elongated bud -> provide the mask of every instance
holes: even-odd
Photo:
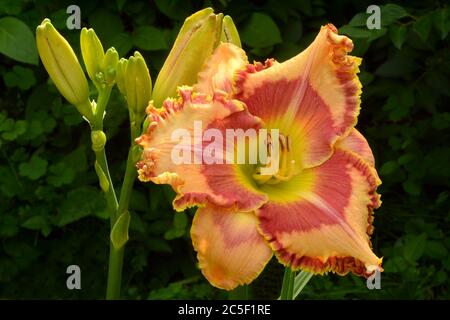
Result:
[[[91,134],[92,150],[95,152],[99,152],[103,150],[105,146],[107,140],[106,136],[104,132],[100,130],[95,130],[91,132]]]
[[[113,85],[115,81],[118,63],[119,61],[119,56],[115,48],[109,48],[106,53],[103,60],[102,65],[102,69],[104,73],[105,84],[109,86]]]
[[[148,68],[143,57],[139,52],[135,52],[128,60],[128,62],[120,61],[119,73],[119,77],[124,79],[124,83],[119,85],[119,90],[122,85],[126,98],[132,122],[133,121],[141,122],[145,115],[145,110],[151,97],[152,83]],[[122,83],[122,79],[118,80]]]
[[[80,35],[80,40],[81,50],[86,70],[90,78],[94,83],[98,89],[100,89],[104,78],[102,68],[102,64],[105,55],[103,47],[94,30],[90,29],[83,28]]]
[[[72,104],[75,105],[81,114],[89,120],[93,114],[91,105],[89,101],[89,92],[87,80],[76,56],[73,50],[65,38],[61,36],[51,23],[49,19],[44,19],[42,23],[36,28],[36,41],[39,54],[42,62],[55,85],[63,96]]]
[[[156,80],[152,96],[155,106],[159,107],[165,99],[176,95],[177,87],[181,85],[193,85],[197,80],[197,75],[202,67],[204,62],[212,53],[219,43],[222,30],[222,15],[215,15],[212,8],[206,8],[192,15],[186,19],[168,56]]]
[[[95,165],[95,170],[99,179],[99,183],[102,190],[102,191],[106,193],[109,189],[109,182],[107,178],[105,173],[98,162],[96,160]]]
[[[223,18],[222,29],[221,40],[222,42],[231,43],[239,47],[241,47],[241,43],[238,31],[231,17],[227,15]]]
[[[128,61],[127,59],[123,58],[121,58],[118,63],[116,71],[116,83],[118,88],[122,95],[126,97],[126,84],[125,86],[126,80],[125,81],[126,76],[126,72]]]

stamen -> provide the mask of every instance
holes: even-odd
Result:
[[[256,183],[261,184],[277,184],[283,181],[288,181],[297,173],[296,168],[296,162],[292,158],[292,154],[290,153],[291,147],[291,141],[288,136],[280,135],[279,134],[280,158],[278,159],[279,163],[278,173],[271,175],[265,175],[261,174],[261,168],[273,167],[273,163],[268,163],[261,167],[257,167],[253,176]],[[270,135],[269,133],[267,140],[267,146],[268,160],[275,161],[272,159],[273,149],[272,151],[273,146]]]

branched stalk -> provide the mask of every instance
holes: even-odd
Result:
[[[127,210],[134,180],[136,176],[136,171],[134,168],[134,163],[132,157],[132,148],[131,146],[128,154],[126,170],[121,192],[120,198],[118,203],[110,174],[104,147],[99,150],[95,150],[96,160],[108,182],[108,188],[105,192],[105,196],[110,217],[110,223],[111,231],[121,213]],[[116,249],[110,239],[110,248],[108,272],[106,299],[120,299],[122,273],[124,250],[124,246],[118,249]],[[100,91],[93,121],[91,123],[91,131],[103,131],[103,118],[105,109],[110,97],[112,87],[107,87]],[[139,129],[132,126],[131,132],[132,138],[132,143],[139,133]]]
[[[116,216],[111,218],[111,228],[114,226],[119,216],[128,210],[129,203],[134,182],[136,178],[136,173],[135,162],[133,158],[133,153],[134,141],[140,133],[140,123],[138,124],[131,122],[131,145],[128,152],[126,169],[122,186],[118,208]],[[125,245],[118,249],[116,249],[110,240],[110,251],[109,262],[108,279],[106,299],[111,300],[115,300],[120,298],[121,285],[124,251]]]

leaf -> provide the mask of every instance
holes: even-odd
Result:
[[[265,14],[261,13],[253,13],[247,23],[242,30],[241,35],[242,41],[251,47],[256,48],[261,48],[271,46],[282,42],[281,35],[278,27],[271,17]]]
[[[148,237],[149,241],[146,242],[146,247],[147,245],[148,249],[154,252],[168,253],[172,253],[172,249],[167,241],[164,240],[159,238],[153,237]]]
[[[182,0],[155,0],[155,3],[159,11],[160,11],[165,15],[172,19],[177,20],[182,20],[186,18],[193,10],[192,6],[190,1]]]
[[[22,8],[24,4],[27,0],[2,0],[2,3],[0,7],[0,14],[13,15],[18,15],[22,10]]]
[[[404,256],[406,260],[413,262],[418,260],[423,254],[425,250],[427,243],[427,235],[423,233],[424,234],[417,235],[413,237],[410,237],[407,239],[403,249],[403,256]]]
[[[404,17],[409,16],[408,12],[402,7],[398,5],[394,4],[387,4],[383,6],[381,6],[381,22],[383,26],[387,26],[400,19]]]
[[[126,0],[116,0],[117,9],[120,11],[118,12],[122,11],[124,4],[125,6]]]
[[[366,38],[370,37],[371,33],[367,28],[359,28],[348,25],[342,26],[344,27],[339,28],[339,32],[343,34],[345,34],[352,38]]]
[[[404,165],[414,160],[417,157],[412,153],[407,153],[398,158],[398,163],[402,165]]]
[[[359,75],[360,80],[363,85],[364,86],[365,86],[371,83],[375,78],[375,76],[373,74],[366,71],[361,71]]]
[[[4,238],[11,237],[17,234],[19,230],[18,226],[17,217],[13,215],[2,215],[2,217],[0,220],[0,237]]]
[[[16,140],[17,138],[25,133],[27,129],[27,121],[23,120],[19,120],[14,123],[14,126],[10,128],[11,129],[3,133],[2,134],[2,138],[6,140],[11,141]]]
[[[406,54],[397,54],[391,57],[385,62],[376,69],[375,75],[386,77],[401,77],[414,71],[419,67],[412,57]],[[403,53],[404,50],[397,52],[399,53]]]
[[[401,49],[402,46],[406,39],[407,33],[407,27],[403,25],[393,25],[389,28],[389,32],[390,38],[394,45],[397,49]]]
[[[177,229],[185,229],[187,225],[187,217],[185,213],[178,213],[174,215],[174,228]]]
[[[39,230],[45,226],[48,225],[48,221],[47,221],[46,217],[45,217],[41,215],[38,215],[31,217],[21,224],[21,226],[27,229],[34,230]]]
[[[171,230],[167,230],[164,235],[164,239],[168,240],[172,240],[175,239],[180,238],[185,235],[185,230],[181,229],[169,229]]]
[[[111,45],[116,49],[120,56],[124,56],[130,51],[133,46],[133,44],[132,37],[127,33],[122,32],[117,34],[113,37],[111,41]]]
[[[427,40],[432,27],[432,16],[429,14],[426,15],[421,17],[415,22],[413,26],[413,30],[419,35],[421,39],[425,41]]]
[[[309,281],[312,278],[313,274],[313,273],[305,271],[300,271],[298,275],[295,278],[294,282],[293,295],[293,299],[294,299],[298,296]]]
[[[48,183],[56,187],[58,187],[62,186],[66,184],[69,184],[74,180],[75,176],[75,172],[72,168],[67,166],[65,163],[61,162],[60,163],[53,165],[49,167],[49,172],[52,174],[47,177],[47,179]]]
[[[394,172],[398,169],[398,165],[396,161],[392,161],[392,160],[383,164],[380,170],[380,174],[383,176],[386,176],[391,174]]]
[[[73,169],[76,173],[80,173],[86,171],[87,167],[86,151],[86,147],[84,145],[80,145],[77,149],[73,151],[66,156],[63,161],[67,167],[69,167]]]
[[[22,90],[26,90],[32,87],[36,84],[36,79],[32,70],[18,65],[15,65],[12,70],[13,71],[6,72],[3,76],[6,86],[11,87],[17,87]]]
[[[448,112],[444,112],[442,113],[438,113],[434,115],[433,114],[432,127],[435,128],[437,130],[442,130],[446,129],[450,127],[450,113]]]
[[[168,48],[168,43],[167,43],[165,35],[163,31],[157,28],[150,26],[143,26],[136,29],[133,33],[133,43],[138,47],[142,49],[152,51],[166,49]]]
[[[13,17],[5,17],[0,19],[0,52],[8,57],[17,61],[37,65],[38,63],[38,55],[34,37],[32,32],[28,26],[25,23],[18,19]]]
[[[111,241],[115,249],[119,249],[123,247],[128,240],[129,238],[128,229],[129,231],[130,219],[131,217],[129,212],[125,210],[125,212],[121,214],[115,223],[111,231],[110,238]]]
[[[367,20],[369,16],[366,12],[362,12],[355,15],[348,24],[349,26],[356,27],[362,27],[362,26],[366,27],[367,23]]]
[[[112,13],[106,10],[98,10],[89,16],[89,23],[90,27],[94,29],[96,33],[101,40],[104,47],[107,48],[114,45],[113,43],[118,34],[122,34],[124,32],[124,28],[123,23],[120,16]]]
[[[5,166],[0,166],[0,175],[1,179],[0,188],[0,193],[4,196],[8,198],[11,198],[15,196],[21,192],[23,188],[22,187],[19,180],[19,176],[18,178],[9,167]]]
[[[421,187],[419,183],[418,185],[418,182],[411,179],[409,179],[402,183],[402,185],[404,190],[411,195],[415,196],[419,196],[421,192]]]
[[[48,161],[38,156],[33,156],[28,163],[21,163],[19,166],[19,171],[20,175],[27,177],[32,180],[36,180],[46,174],[47,168]]]
[[[380,29],[374,29],[370,30],[370,35],[368,39],[367,40],[368,42],[373,41],[384,36],[387,33],[388,29],[383,27]]]
[[[105,209],[105,202],[104,198],[96,188],[90,187],[81,187],[70,191],[57,209],[58,213],[55,219],[55,224],[60,227],[64,226],[87,216],[92,215],[97,212]]]
[[[433,240],[429,240],[428,242],[427,240],[425,254],[430,257],[435,259],[439,259],[440,260],[446,258],[448,255],[448,251],[446,247],[441,242]]]
[[[441,40],[445,39],[447,36],[450,30],[449,9],[447,8],[443,8],[445,9],[440,9],[435,11],[433,19],[434,25],[437,30],[441,33]]]

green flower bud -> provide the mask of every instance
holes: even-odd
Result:
[[[227,15],[223,18],[222,29],[221,40],[222,42],[231,43],[239,47],[241,47],[241,43],[238,31],[231,17]]]
[[[85,66],[88,74],[90,78],[94,83],[99,90],[102,87],[104,75],[103,77],[102,63],[105,55],[103,47],[94,30],[90,29],[83,28],[80,35],[80,40],[81,50]]]
[[[148,68],[143,57],[139,52],[135,52],[128,60],[128,62],[120,62],[118,70],[119,75],[118,76],[120,84],[118,88],[122,87],[121,91],[124,91],[126,97],[131,119],[133,121],[141,122],[145,114],[145,110],[151,97],[152,83]]]
[[[119,60],[119,56],[115,48],[109,48],[106,53],[103,60],[102,65],[102,69],[104,74],[106,85],[110,86],[113,85],[116,77],[117,67]]]
[[[181,85],[192,85],[196,83],[197,79],[197,75],[206,60],[213,52],[219,43],[222,30],[222,15],[215,15],[212,8],[207,8],[195,13],[186,19],[168,56],[156,80],[152,97],[155,106],[161,106],[164,100],[168,97],[172,97],[176,95],[177,87]]]
[[[128,60],[124,58],[121,58],[118,63],[116,71],[116,83],[118,88],[122,95],[126,97],[126,87],[125,83],[126,79],[125,80],[126,75],[126,71],[128,62]]]
[[[99,152],[103,150],[107,140],[106,136],[104,132],[100,130],[95,130],[91,132],[91,134],[92,150],[95,152]]]
[[[92,118],[93,114],[91,103],[89,101],[89,90],[87,80],[76,56],[73,50],[64,37],[54,28],[49,19],[44,19],[42,23],[36,28],[36,41],[39,54],[42,62],[53,82],[60,92],[71,104],[75,105],[79,112],[88,120]]]

